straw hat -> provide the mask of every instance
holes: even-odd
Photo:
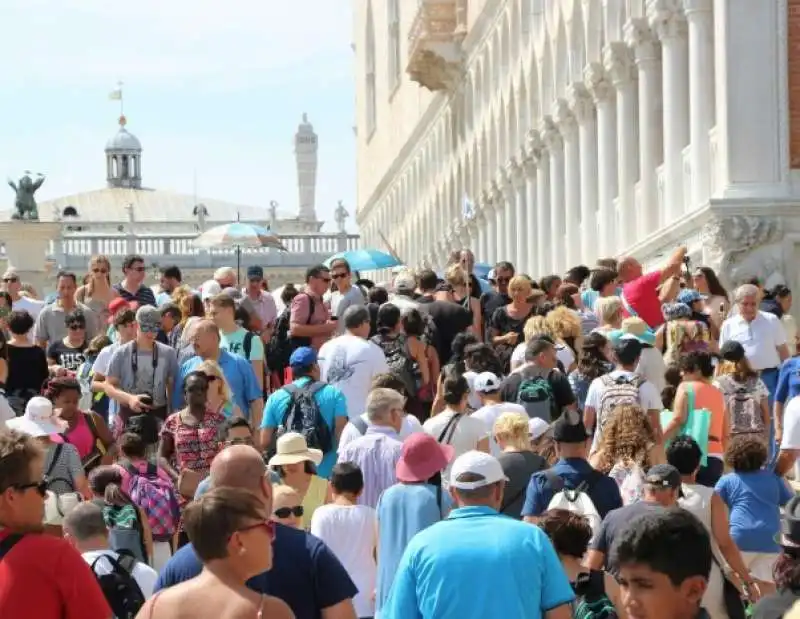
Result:
[[[57,416],[49,399],[39,396],[30,399],[26,406],[24,415],[20,417],[6,421],[6,427],[17,430],[34,438],[59,434],[67,430],[67,424]]]
[[[306,439],[302,434],[294,432],[288,432],[279,437],[276,444],[276,454],[267,462],[271,466],[276,466],[290,464],[295,464],[306,461],[310,461],[317,465],[319,465],[323,458],[323,451],[316,449],[310,449],[307,445]]]

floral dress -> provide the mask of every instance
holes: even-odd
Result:
[[[189,425],[182,420],[180,412],[173,413],[165,421],[161,431],[162,438],[165,434],[172,437],[174,445],[173,463],[178,471],[186,469],[198,472],[204,478],[209,474],[211,462],[220,449],[217,437],[218,428],[225,422],[225,417],[218,412],[207,410],[203,420],[197,425]],[[179,495],[179,505],[183,508],[188,501],[183,497]]]

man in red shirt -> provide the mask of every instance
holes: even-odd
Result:
[[[111,619],[112,612],[90,568],[77,551],[66,541],[60,538],[43,534],[44,499],[46,492],[43,477],[45,455],[35,438],[3,427],[0,431],[0,618],[65,619]]]
[[[623,285],[622,302],[628,315],[641,317],[653,330],[659,327],[664,321],[661,309],[662,304],[675,298],[680,289],[680,272],[688,248],[681,246],[674,252],[662,270],[644,274],[641,264],[634,257],[626,257],[620,260],[618,270],[619,278]]]

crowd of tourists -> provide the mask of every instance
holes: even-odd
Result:
[[[220,268],[196,290],[184,283],[178,267],[163,268],[157,285],[150,285],[142,256],[125,257],[120,281],[106,256],[92,257],[86,276],[58,272],[56,295],[43,299],[11,269],[3,275],[0,313],[0,617],[48,619],[171,618],[424,619],[533,618],[730,619],[783,617],[800,597],[800,503],[793,485],[800,481],[800,357],[790,289],[749,280],[728,292],[710,267],[693,268],[680,247],[661,269],[646,274],[635,258],[605,259],[536,280],[502,261],[480,280],[470,250],[455,252],[444,272],[399,268],[385,284],[360,278],[343,259],[308,269],[304,282],[272,292],[260,266],[249,267],[241,283],[234,269]]]

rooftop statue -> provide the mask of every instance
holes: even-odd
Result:
[[[334,213],[334,219],[337,225],[339,233],[346,234],[346,221],[349,216],[349,213],[344,206],[342,201],[340,200]]]
[[[12,219],[19,220],[39,220],[37,205],[34,196],[35,192],[39,189],[45,180],[45,176],[39,172],[35,181],[31,177],[31,172],[27,170],[17,183],[10,179],[8,181],[9,186],[13,189],[16,195],[15,204],[16,212],[12,215]]]

